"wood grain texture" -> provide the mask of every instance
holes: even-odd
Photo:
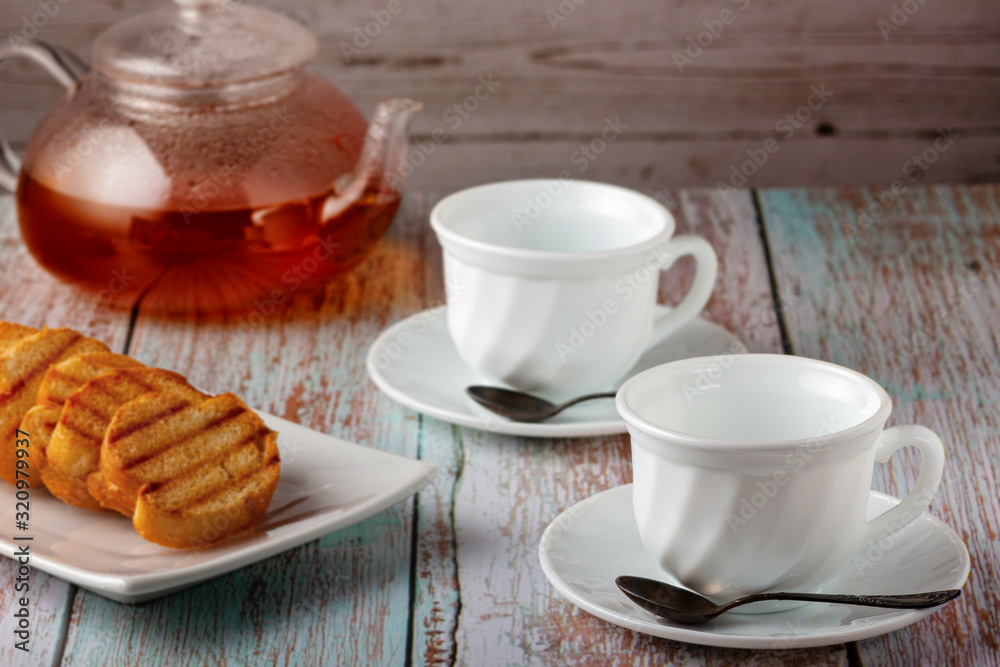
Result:
[[[142,664],[285,664],[404,665],[409,621],[412,514],[406,507],[410,500],[364,522],[238,572],[140,607],[119,605],[87,592],[78,595],[66,647],[67,665],[92,665],[108,658],[123,665],[142,655]],[[131,351],[138,360],[184,373],[195,384],[211,392],[234,391],[249,404],[343,439],[412,458],[417,454],[419,419],[379,395],[364,373],[364,352],[378,330],[420,307],[412,285],[418,284],[421,267],[414,240],[426,222],[403,211],[388,238],[362,267],[318,296],[289,293],[288,307],[265,318],[210,323],[138,316]]]
[[[30,256],[20,240],[13,197],[0,194],[0,318],[32,326],[70,326],[105,342],[115,351],[122,351],[128,330],[129,312],[108,310],[92,295],[61,283],[41,269]],[[14,650],[12,637],[16,623],[12,614],[19,606],[17,601],[23,594],[13,590],[18,566],[8,558],[1,558],[0,564],[0,633],[5,639],[0,645],[0,664],[46,664],[55,658],[60,648],[69,613],[68,605],[75,587],[62,580],[34,570],[30,574],[28,595],[31,627],[30,655]],[[31,494],[48,494],[47,489],[33,489]]]
[[[594,118],[585,132],[576,137],[511,141],[505,137],[476,139],[452,134],[417,167],[406,186],[410,191],[457,189],[499,180],[540,177],[552,178],[567,170],[574,178],[615,183],[638,189],[657,189],[668,183],[670,187],[736,185],[742,188],[796,184],[853,185],[880,184],[900,179],[909,184],[996,180],[996,169],[990,164],[1000,152],[1000,137],[963,135],[925,171],[913,172],[911,160],[933,146],[934,137],[897,138],[878,140],[846,137],[835,141],[803,133],[780,143],[778,151],[759,167],[750,163],[747,151],[759,151],[765,137],[727,139],[705,138],[658,138],[630,128],[591,161],[581,161],[582,149],[600,137],[604,119]],[[417,135],[415,143],[426,139]]]
[[[677,186],[706,186],[727,175],[732,161],[778,131],[775,123],[807,102],[812,86],[825,85],[833,95],[796,130],[797,137],[815,139],[770,165],[763,176],[749,185],[821,185],[889,182],[896,176],[898,144],[931,138],[940,126],[955,126],[980,148],[967,148],[965,159],[943,162],[926,176],[931,183],[999,177],[995,159],[1000,149],[1000,78],[998,74],[1000,12],[990,0],[959,3],[927,2],[884,39],[877,22],[891,19],[893,3],[852,2],[826,6],[803,0],[715,0],[699,3],[656,0],[498,3],[487,0],[451,0],[433,5],[401,2],[402,11],[385,21],[386,0],[365,0],[332,4],[324,0],[266,1],[261,3],[298,19],[317,33],[322,48],[313,69],[342,87],[367,115],[383,96],[410,94],[427,105],[414,126],[418,135],[428,136],[436,127],[479,149],[466,164],[479,182],[518,176],[517,146],[493,158],[495,143],[543,141],[542,150],[558,150],[558,142],[591,141],[605,119],[620,116],[629,124],[633,144],[652,144],[660,153],[646,153],[662,182]],[[86,56],[95,37],[111,23],[159,4],[158,0],[72,0],[42,26],[36,38],[67,46]],[[25,142],[43,110],[59,99],[58,88],[26,63],[8,63],[0,78],[0,114],[8,137]],[[734,18],[691,63],[679,70],[674,61],[726,9]],[[14,0],[0,7],[0,26],[16,34],[38,9],[34,0]],[[472,100],[460,116],[452,110],[468,101],[487,74],[501,84],[486,100]],[[451,189],[454,170],[444,178],[419,182],[419,188]],[[867,147],[860,158],[856,146],[860,141]],[[562,11],[568,20],[550,23]],[[367,28],[374,37],[357,37]]]
[[[601,665],[612,664],[847,664],[844,646],[776,652],[715,649],[651,638],[599,621],[561,598],[546,581],[536,558],[541,532],[560,512],[598,491],[631,481],[627,437],[534,439],[490,435],[417,415],[376,391],[364,374],[364,354],[379,329],[443,301],[440,251],[425,219],[436,195],[409,195],[390,235],[366,264],[319,295],[289,294],[290,304],[266,317],[206,321],[138,316],[130,350],[141,361],[178,370],[209,391],[233,390],[251,404],[345,439],[433,462],[441,473],[419,496],[341,532],[145,606],[127,607],[81,590],[65,616],[72,588],[55,578],[33,574],[37,608],[31,662],[0,658],[6,664],[48,664],[63,649],[66,665],[141,664]],[[680,230],[708,237],[720,256],[720,279],[704,316],[734,332],[755,351],[781,352],[778,306],[794,353],[827,359],[859,369],[883,384],[897,401],[891,423],[922,423],[942,435],[950,458],[933,512],[958,530],[973,554],[973,571],[963,597],[920,623],[858,644],[863,665],[1000,664],[1000,601],[991,586],[1000,573],[1000,502],[997,498],[1000,458],[1000,367],[1000,187],[919,188],[908,184],[908,191],[868,222],[857,211],[872,210],[882,190],[768,190],[759,194],[778,292],[773,296],[753,199],[748,192],[646,190],[673,210]],[[10,197],[0,197],[0,302],[5,316],[33,325],[70,323],[123,349],[129,314],[102,310],[38,270],[18,240]],[[914,477],[917,459],[904,453],[876,471],[877,488],[903,495]],[[661,282],[661,298],[669,303],[686,289],[689,265],[682,263]],[[0,630],[7,632],[11,598],[7,587],[0,587]],[[1,559],[0,577],[13,577],[8,559]],[[59,644],[64,622],[69,624],[64,647]]]
[[[943,481],[931,511],[958,531],[972,555],[972,573],[960,599],[923,621],[890,634],[859,643],[864,665],[954,664],[959,665],[1000,665],[1000,597],[995,586],[1000,568],[1000,502],[997,491],[1000,474],[1000,389],[1000,335],[1000,189],[985,186],[912,189],[886,207],[881,215],[858,226],[858,209],[877,211],[878,190],[777,190],[760,194],[779,292],[794,304],[784,314],[795,354],[838,362],[866,373],[885,387],[896,403],[889,424],[918,423],[933,429],[943,439],[947,457]],[[918,456],[905,452],[876,468],[875,487],[898,496],[904,495],[917,474]]]
[[[411,664],[427,667],[455,664],[457,649],[455,638],[461,606],[460,574],[458,569],[455,528],[454,498],[465,466],[464,453],[456,428],[450,424],[420,414],[420,458],[434,464],[439,472],[434,482],[419,493],[417,499],[417,536],[414,559],[412,634]],[[430,210],[440,197],[430,196],[408,197],[408,201],[419,201],[422,206],[419,246],[422,268],[420,279],[413,287],[422,299],[421,310],[444,305],[446,298],[439,247],[426,221]]]

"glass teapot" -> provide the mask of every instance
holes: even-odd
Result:
[[[297,22],[265,9],[210,0],[175,0],[175,4],[131,17],[102,32],[93,46],[92,71],[70,54],[39,42],[0,46],[0,57],[23,56],[37,61],[67,87],[67,95],[47,113],[29,141],[22,165],[0,136],[0,184],[16,192],[21,233],[33,256],[51,273],[93,289],[103,301],[129,306],[142,294],[142,309],[165,312],[222,311],[256,306],[267,311],[299,290],[319,287],[362,262],[387,230],[398,210],[410,117],[421,105],[404,97],[382,101],[368,126],[357,108],[337,88],[303,69],[317,55],[317,39]]]

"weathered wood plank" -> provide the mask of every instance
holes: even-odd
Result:
[[[603,118],[595,118],[586,137],[518,142],[501,139],[475,140],[456,135],[436,147],[414,171],[406,187],[415,190],[455,190],[492,181],[539,177],[552,178],[567,170],[573,178],[617,183],[638,189],[657,189],[667,182],[673,187],[730,185],[743,188],[797,184],[850,185],[887,184],[899,178],[908,185],[996,179],[1000,172],[990,162],[1000,151],[1000,138],[962,136],[944,153],[939,153],[926,171],[915,166],[911,159],[933,148],[933,138],[890,139],[874,151],[871,139],[844,139],[833,143],[827,137],[795,136],[786,142],[759,167],[749,163],[748,152],[760,151],[763,139],[692,139],[660,140],[627,130],[593,160],[581,160],[582,148],[600,136]],[[970,165],[982,165],[981,171],[972,171]]]
[[[578,610],[552,590],[538,565],[537,548],[543,529],[561,511],[596,492],[631,481],[628,440],[625,436],[549,440],[496,436],[478,430],[453,428],[425,417],[422,432],[422,457],[439,465],[458,466],[458,480],[452,507],[442,507],[438,496],[420,540],[439,555],[434,567],[418,566],[418,586],[430,599],[417,608],[414,659],[416,664],[447,664],[454,651],[454,665],[626,664],[630,665],[727,663],[766,664],[843,664],[847,659],[842,646],[777,654],[720,650],[662,640],[624,630]],[[720,256],[720,281],[705,316],[736,332],[756,351],[781,351],[781,341],[752,202],[745,192],[729,199],[710,192],[662,192],[654,193],[676,213],[681,231],[703,234],[712,242]],[[439,296],[442,290],[439,251],[433,242],[428,253],[430,294]],[[669,301],[686,288],[685,265],[666,277],[662,296]],[[453,523],[454,543],[436,537],[434,520]],[[460,608],[453,593],[456,584],[460,591]],[[446,614],[459,612],[458,621],[450,621]]]
[[[78,596],[66,647],[67,665],[107,662],[128,664],[141,654],[143,664],[341,664],[404,665],[409,618],[412,516],[405,503],[357,525],[222,578],[139,607],[121,606],[86,592]],[[131,351],[141,361],[179,371],[210,392],[233,391],[254,406],[354,442],[414,458],[417,452],[419,418],[380,397],[364,373],[364,351],[379,329],[418,308],[421,265],[415,242],[425,221],[408,203],[389,236],[363,266],[319,296],[289,293],[289,307],[264,318],[253,318],[245,328],[238,319],[222,322],[200,322],[194,319],[158,319],[139,314]]]
[[[60,282],[48,274],[35,263],[20,240],[13,197],[4,195],[0,197],[0,318],[32,326],[70,326],[106,342],[115,352],[123,349],[129,325],[129,311],[109,311],[101,305],[100,299]],[[16,592],[14,586],[17,575],[17,563],[2,557],[0,566],[0,633],[5,639],[0,646],[0,662],[7,664],[48,664],[58,652],[75,587],[60,579],[32,570],[29,580],[30,590],[25,594]],[[30,654],[26,655],[14,649],[13,633],[16,623],[12,613],[19,607],[17,600],[24,595],[32,602],[29,606],[31,638],[29,642]],[[32,493],[48,493],[43,489],[35,489]]]
[[[722,139],[664,139],[627,130],[592,161],[581,161],[581,149],[600,136],[604,118],[594,118],[587,134],[559,139],[528,139],[450,134],[445,141],[428,149],[427,136],[413,136],[413,164],[419,162],[405,186],[408,191],[452,191],[493,181],[540,177],[552,178],[567,170],[574,178],[615,183],[638,189],[657,189],[665,182],[675,187],[718,187],[719,182],[744,188],[812,184],[852,186],[889,183],[897,178],[913,184],[911,160],[933,146],[933,138],[900,138],[881,140],[876,151],[871,139],[840,139],[805,135],[792,137],[758,169],[749,167],[747,151],[758,151],[764,138]],[[985,182],[1000,179],[1000,169],[995,164],[995,156],[1000,154],[1000,137],[963,135],[945,154],[941,154],[928,170],[920,172],[919,183]]]
[[[322,46],[316,68],[368,104],[389,93],[425,94],[436,116],[474,91],[480,75],[492,72],[503,84],[496,94],[504,103],[485,109],[467,124],[466,131],[585,131],[588,117],[632,110],[643,129],[706,130],[770,128],[776,118],[804,103],[811,86],[825,83],[846,101],[826,114],[837,129],[898,131],[935,128],[944,117],[967,127],[997,127],[996,35],[1000,26],[1000,12],[987,0],[951,7],[927,2],[897,32],[884,39],[876,23],[893,12],[891,7],[857,1],[833,10],[802,1],[786,0],[776,10],[728,0],[694,4],[633,0],[625,4],[591,0],[553,29],[545,12],[558,12],[558,3],[494,3],[482,0],[438,4],[433,11],[408,3],[382,27],[372,23],[387,3],[371,0],[334,9],[320,0],[300,0],[292,6],[274,0],[260,3],[297,18],[316,32]],[[66,5],[38,31],[36,38],[57,42],[88,56],[93,39],[112,22],[159,5],[153,0],[142,0],[116,5],[105,0],[82,0]],[[734,20],[688,65],[677,66],[675,59],[725,8],[734,11]],[[20,0],[0,9],[0,24],[17,30],[26,15],[39,11],[35,2]],[[9,107],[38,113],[32,95],[43,78],[15,68],[33,83],[9,96]],[[367,40],[357,35],[366,28],[378,34]]]
[[[438,470],[438,477],[417,496],[417,534],[413,585],[414,595],[410,630],[412,637],[411,664],[426,667],[454,664],[457,650],[455,638],[461,604],[460,575],[456,558],[454,505],[455,491],[464,467],[463,452],[454,427],[447,423],[420,415],[420,458],[434,464]],[[421,310],[443,305],[446,299],[440,259],[440,250],[429,227],[425,221],[417,242],[422,265],[420,281],[416,286],[422,298]],[[432,194],[411,198],[423,204],[422,220],[427,220],[430,210],[440,197]]]
[[[996,180],[1000,108],[1000,81],[995,64],[1000,56],[1000,13],[990,0],[961,3],[925,3],[884,39],[877,22],[891,19],[894,5],[856,1],[831,8],[800,0],[763,5],[747,0],[695,3],[631,0],[627,3],[594,0],[584,3],[499,3],[483,0],[437,3],[432,12],[418,3],[402,3],[399,14],[389,15],[384,0],[368,0],[335,7],[322,0],[299,0],[293,5],[272,0],[262,3],[298,18],[317,33],[322,49],[313,69],[339,84],[367,114],[381,97],[406,94],[424,100],[427,109],[414,124],[417,134],[429,135],[435,127],[481,144],[509,140],[590,141],[605,119],[621,116],[638,142],[657,141],[660,158],[652,163],[664,176],[649,182],[685,186],[714,184],[744,150],[785,131],[775,124],[807,102],[812,87],[824,85],[833,95],[809,116],[796,135],[822,139],[768,166],[769,178],[749,185],[791,184],[816,185],[888,182],[896,176],[896,145],[933,136],[939,126],[952,126],[985,145],[927,175],[936,182],[966,181],[987,174]],[[159,4],[156,0],[73,0],[43,25],[36,36],[88,54],[95,35],[113,22]],[[26,63],[8,63],[3,67],[0,109],[6,133],[15,141],[26,141],[42,110],[59,98],[57,88]],[[690,64],[678,69],[674,59],[725,10],[734,11],[734,19]],[[19,0],[0,6],[0,25],[17,29],[39,9],[33,0]],[[496,179],[500,172],[482,168],[496,162],[486,146],[468,162],[480,182]],[[473,98],[484,74],[501,84],[481,101]],[[566,21],[551,25],[548,13],[573,5]],[[725,143],[723,156],[714,156],[716,149],[695,150],[701,141]],[[421,182],[421,188],[451,189],[449,181]],[[517,176],[518,163],[512,160],[505,177]],[[857,142],[864,142],[864,159],[857,159]],[[374,37],[356,37],[367,28]]]
[[[879,216],[858,220],[857,210],[870,206],[875,213],[878,190],[774,190],[760,194],[780,294],[789,296],[793,305],[785,312],[794,353],[833,361],[860,370],[880,382],[894,398],[895,409],[889,423],[920,423],[940,434],[948,455],[943,483],[931,510],[960,533],[972,556],[972,573],[961,598],[933,616],[905,629],[859,643],[865,665],[953,664],[1000,665],[1000,600],[994,584],[1000,569],[1000,500],[996,494],[1000,472],[1000,385],[1000,336],[1000,189],[985,186],[912,189],[888,205]],[[876,468],[875,488],[903,496],[916,476],[917,456],[905,453]]]

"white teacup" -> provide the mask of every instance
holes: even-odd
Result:
[[[632,442],[633,507],[643,545],[660,567],[685,586],[721,601],[760,591],[813,591],[837,574],[863,540],[877,550],[880,541],[920,516],[933,498],[943,473],[944,450],[936,435],[924,427],[909,425],[883,429],[892,408],[889,396],[876,382],[857,372],[827,362],[785,355],[752,354],[673,361],[630,377],[617,394],[617,408],[626,421]],[[866,523],[866,514],[875,460],[885,462],[897,449],[915,446],[922,452],[919,476],[902,503]]]
[[[522,180],[496,183],[467,189],[446,197],[431,210],[431,223],[443,248],[448,308],[448,328],[461,358],[485,380],[522,390],[553,394],[582,393],[610,388],[628,371],[646,349],[667,337],[699,313],[709,298],[716,277],[717,259],[706,240],[690,235],[673,237],[675,222],[669,212],[651,197],[617,186],[589,182],[550,180]],[[654,316],[660,273],[686,253],[696,258],[697,270],[692,288],[678,306],[665,315]]]

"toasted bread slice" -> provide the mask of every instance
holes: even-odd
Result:
[[[51,466],[46,466],[41,473],[41,480],[52,495],[69,504],[85,509],[101,512],[107,512],[112,508],[105,508],[90,494],[86,486],[81,484],[77,479],[63,475]]]
[[[5,348],[17,341],[24,338],[33,333],[37,333],[37,329],[23,325],[5,321],[0,321],[0,349]]]
[[[208,546],[254,526],[265,514],[281,473],[276,435],[237,397],[228,393],[194,404],[181,396],[153,392],[122,406],[110,424],[101,449],[100,474],[90,477],[92,482],[100,482],[119,507],[132,511],[135,528],[147,540],[169,547],[195,548]]]
[[[39,387],[36,398],[36,405],[27,412],[21,423],[20,429],[31,434],[31,447],[42,454],[31,461],[36,474],[31,475],[28,482],[31,488],[42,486],[48,459],[45,454],[53,432],[61,416],[63,405],[66,399],[89,380],[111,370],[132,367],[142,367],[141,363],[126,356],[109,352],[77,354],[49,367]],[[53,471],[49,475],[53,485],[66,486],[69,482]],[[95,501],[88,504],[93,509],[101,509]]]
[[[51,329],[47,328],[22,336],[15,325],[8,325],[3,329],[15,332],[13,340],[0,351],[0,477],[12,484],[16,482],[17,460],[15,434],[28,410],[35,405],[38,390],[45,373],[50,366],[77,354],[110,351],[103,343],[66,328]],[[31,451],[27,473],[33,477],[41,472],[43,465],[40,452]]]
[[[88,381],[66,399],[61,415],[46,452],[48,464],[56,473],[43,478],[53,495],[73,505],[90,508],[99,505],[99,499],[91,498],[87,485],[87,477],[98,469],[101,444],[107,428],[119,407],[144,394],[155,391],[173,391],[196,402],[208,397],[190,386],[182,375],[160,369],[141,367],[121,369],[104,373]],[[54,484],[48,486],[50,478]]]
[[[90,380],[107,372],[129,368],[142,368],[143,364],[125,355],[108,352],[78,354],[50,367],[46,373],[39,388],[36,401],[40,405],[50,404],[62,406],[68,398]]]
[[[29,475],[27,479],[29,488],[36,488],[42,486],[42,476],[47,465],[46,451],[54,430],[62,411],[62,405],[34,405],[25,415],[20,424],[21,431],[28,433],[32,451],[31,455]]]

